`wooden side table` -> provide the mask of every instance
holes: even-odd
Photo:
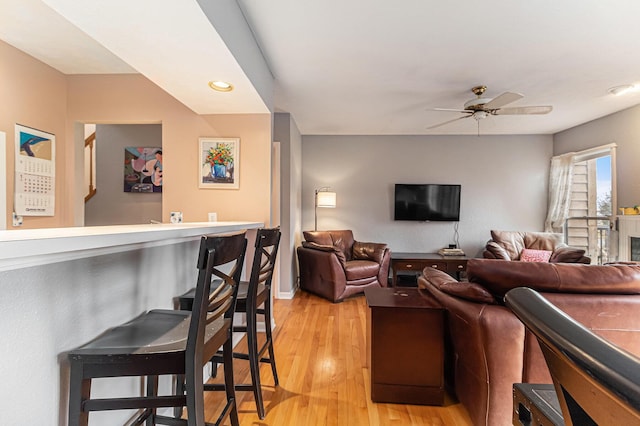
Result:
[[[426,267],[430,267],[441,270],[459,280],[461,278],[460,274],[466,271],[467,262],[469,258],[465,256],[445,256],[435,253],[415,253],[391,252],[392,285],[395,287],[398,283],[398,271],[409,271],[420,272]]]
[[[369,308],[367,327],[368,364],[371,377],[371,399],[375,402],[402,403],[428,405],[442,405],[444,401],[444,324],[445,309],[425,291],[412,288],[370,288],[364,291]]]

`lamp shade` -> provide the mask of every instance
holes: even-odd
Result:
[[[317,207],[330,208],[336,208],[336,192],[321,191],[317,192],[317,196],[316,203]]]

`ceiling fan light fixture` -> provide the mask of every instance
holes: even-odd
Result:
[[[626,85],[621,85],[612,87],[607,90],[608,92],[609,93],[615,96],[619,96],[623,95],[640,90],[640,86],[636,85],[628,84],[624,84]]]
[[[488,113],[484,111],[477,111],[473,114],[473,118],[477,121],[484,119],[488,116]]]
[[[230,83],[222,81],[209,81],[208,85],[211,89],[222,92],[229,92],[233,90],[234,86]]]

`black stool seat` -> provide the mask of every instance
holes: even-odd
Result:
[[[115,355],[144,356],[150,353],[178,354],[184,363],[184,352],[186,348],[188,330],[191,317],[191,311],[161,310],[153,310],[139,316],[128,322],[119,326],[109,329],[91,341],[69,352],[69,358],[73,360],[90,357],[94,355]],[[207,326],[208,335],[213,335],[217,330],[232,322],[223,318],[219,318]],[[184,369],[183,365],[178,367]],[[129,375],[138,375],[134,373]]]

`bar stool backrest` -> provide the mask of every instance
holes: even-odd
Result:
[[[252,299],[256,297],[257,288],[260,283],[270,289],[274,272],[281,233],[279,228],[260,228],[257,233],[255,245],[255,250],[251,272],[247,297],[248,303],[250,303]]]
[[[206,326],[220,318],[232,319],[235,308],[235,301],[242,272],[247,242],[245,233],[226,236],[202,236],[198,260],[198,277],[187,344],[186,357],[188,363],[193,362],[196,372],[203,369],[195,367],[204,365],[216,351],[218,347],[208,347],[205,337]],[[211,283],[214,277],[223,281],[211,292]],[[228,273],[223,272],[220,268],[231,269]]]

